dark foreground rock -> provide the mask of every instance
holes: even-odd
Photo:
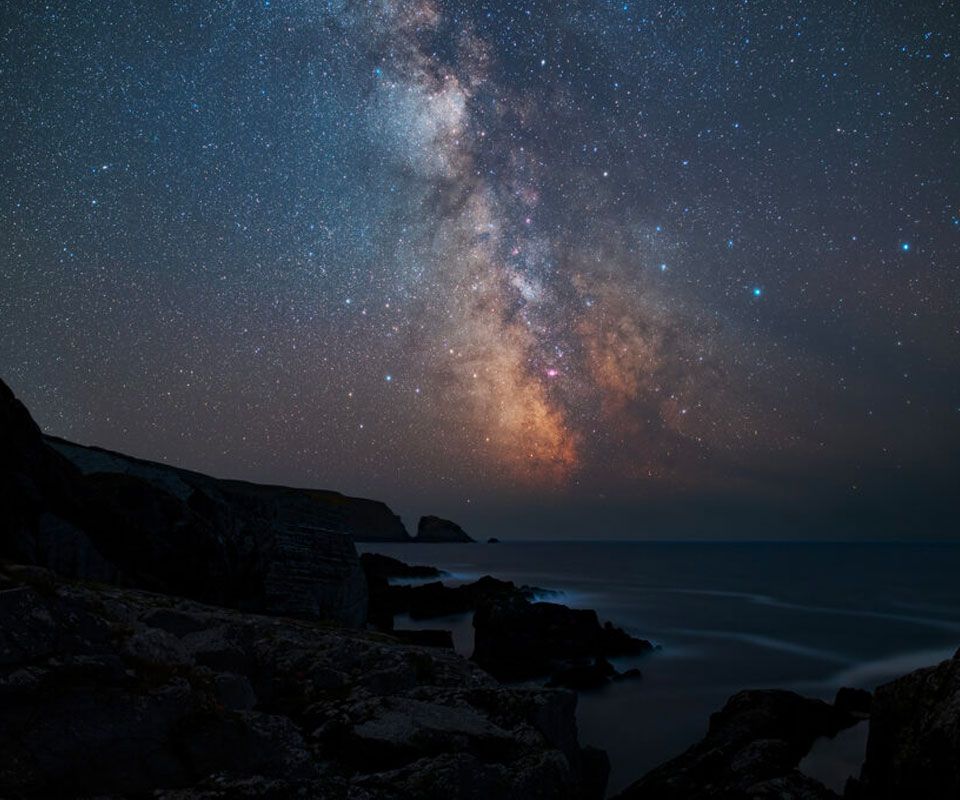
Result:
[[[892,800],[896,798],[923,798],[927,800],[954,800],[960,796],[960,650],[953,657],[936,666],[918,670],[876,689],[873,696],[866,759],[859,782],[851,782],[846,793],[851,799]]]
[[[650,642],[632,637],[608,622],[601,627],[595,611],[572,609],[560,604],[541,602],[532,603],[525,597],[506,594],[480,604],[474,616],[475,639],[474,660],[500,680],[515,681],[550,675],[556,685],[584,688],[600,685],[616,673],[606,660],[611,657],[649,653],[653,648]]]
[[[471,543],[475,540],[468,536],[457,523],[430,515],[419,518],[417,535],[414,541],[421,543]]]
[[[505,689],[477,667],[445,651],[404,645],[387,636],[341,630],[319,622],[259,616],[135,590],[69,582],[39,568],[7,566],[0,571],[0,782],[6,795],[20,798],[145,795],[165,798],[314,797],[371,800],[378,798],[602,798],[608,768],[603,754],[578,746],[573,695],[561,691]]]
[[[619,795],[618,800],[772,800],[792,797],[796,800],[835,800],[837,795],[818,782],[797,771],[796,767],[818,737],[831,736],[861,719],[824,702],[781,690],[742,691],[732,697],[722,710],[712,715],[707,736],[680,756],[654,769]]]

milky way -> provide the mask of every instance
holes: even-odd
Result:
[[[593,3],[271,2],[193,3],[116,2],[30,4],[3,11],[4,195],[1,201],[0,372],[50,433],[226,476],[331,488],[386,499],[407,515],[440,511],[485,529],[519,531],[536,512],[560,535],[633,535],[644,508],[731,504],[741,508],[808,509],[869,524],[895,506],[948,508],[960,435],[960,198],[957,15],[951,3]]]

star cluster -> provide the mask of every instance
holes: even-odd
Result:
[[[515,2],[265,0],[200,3],[105,1],[18,4],[2,15],[3,196],[0,200],[0,372],[51,433],[221,475],[330,488],[386,499],[408,515],[437,511],[502,530],[535,506],[549,511],[559,533],[633,533],[638,514],[660,502],[806,508],[871,520],[891,504],[947,508],[960,440],[960,154],[958,12],[950,2]]]

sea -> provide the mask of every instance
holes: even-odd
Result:
[[[618,669],[639,668],[644,677],[579,694],[577,716],[581,743],[606,749],[611,761],[609,794],[616,793],[657,765],[677,755],[706,734],[710,714],[741,689],[784,688],[831,701],[840,686],[871,689],[912,670],[947,659],[960,648],[960,544],[779,542],[538,542],[486,544],[360,544],[360,552],[378,552],[412,564],[432,565],[449,573],[445,583],[464,583],[487,575],[560,593],[543,599],[596,610],[600,618],[660,646],[652,655],[613,660]],[[847,776],[858,773],[868,731],[863,723],[829,741],[817,742],[800,769],[841,792]],[[453,631],[457,651],[468,658],[473,650],[473,632],[470,614],[426,621],[397,616],[397,628],[445,628]]]

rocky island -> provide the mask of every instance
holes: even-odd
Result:
[[[431,515],[422,517],[419,521],[417,534],[415,541],[419,543],[473,543],[475,540],[465,533],[461,527],[454,522]]]

